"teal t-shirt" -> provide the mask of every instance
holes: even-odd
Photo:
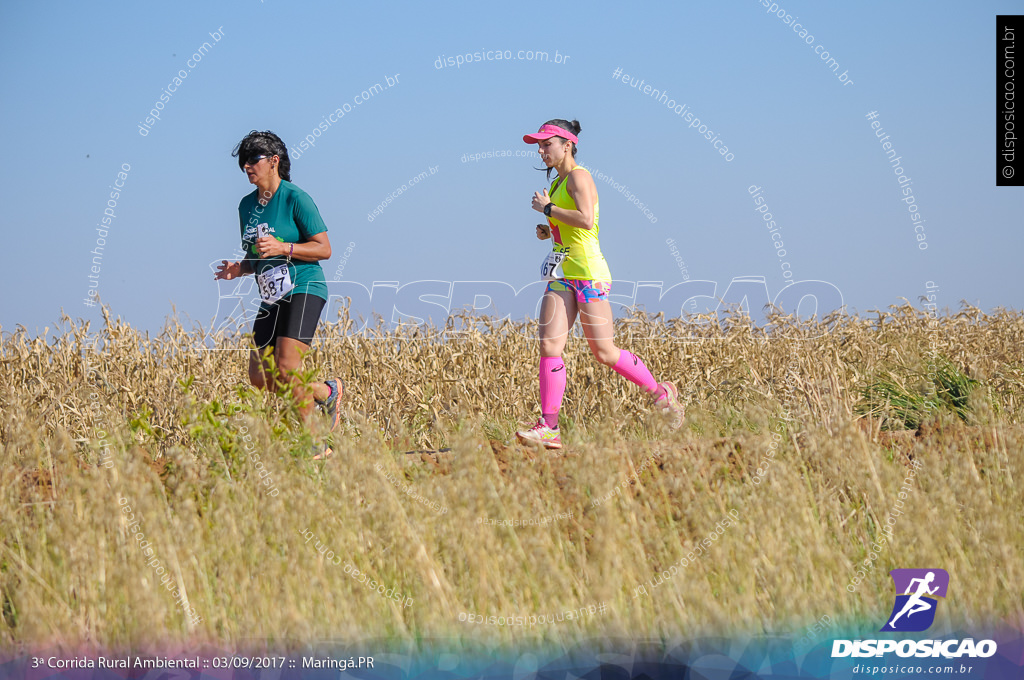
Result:
[[[245,260],[251,263],[256,275],[287,262],[286,257],[260,258],[255,244],[261,230],[286,243],[298,243],[308,241],[312,235],[328,231],[315,203],[309,195],[291,182],[282,180],[277,191],[264,207],[257,202],[259,188],[241,199],[239,208],[242,248],[246,254]],[[311,294],[328,300],[328,292],[322,268],[318,262],[305,262],[293,258],[288,265],[291,280],[295,287],[281,299],[285,299],[294,294]]]

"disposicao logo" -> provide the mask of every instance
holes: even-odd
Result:
[[[918,632],[927,630],[933,624],[939,598],[946,598],[949,582],[949,575],[944,569],[895,569],[890,572],[897,593],[892,611],[886,624],[881,628],[881,632],[899,631],[904,632]]]
[[[897,592],[892,611],[880,632],[924,632],[933,624],[939,599],[947,596],[950,575],[943,569],[895,569],[890,572]],[[998,645],[992,640],[983,640],[976,643],[972,638],[960,639],[895,640],[834,640],[831,657],[878,657],[894,652],[901,657],[913,657],[926,658],[990,657],[996,653]]]

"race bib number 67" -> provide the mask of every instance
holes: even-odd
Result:
[[[276,302],[293,289],[294,285],[291,280],[288,265],[283,264],[263,272],[256,277],[260,295],[264,303],[271,304]]]
[[[562,262],[567,258],[568,252],[551,251],[547,255],[541,266],[541,276],[543,280],[555,280],[565,278],[562,269]]]

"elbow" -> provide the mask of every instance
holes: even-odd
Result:
[[[328,243],[323,250],[321,260],[327,260],[331,258],[332,252],[331,246]]]

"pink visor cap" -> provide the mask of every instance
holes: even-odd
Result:
[[[574,143],[578,143],[578,137],[567,130],[552,124],[546,124],[541,127],[537,133],[524,135],[523,139],[526,143],[531,144],[536,143],[542,140],[548,139],[554,136],[559,136],[569,140]]]

